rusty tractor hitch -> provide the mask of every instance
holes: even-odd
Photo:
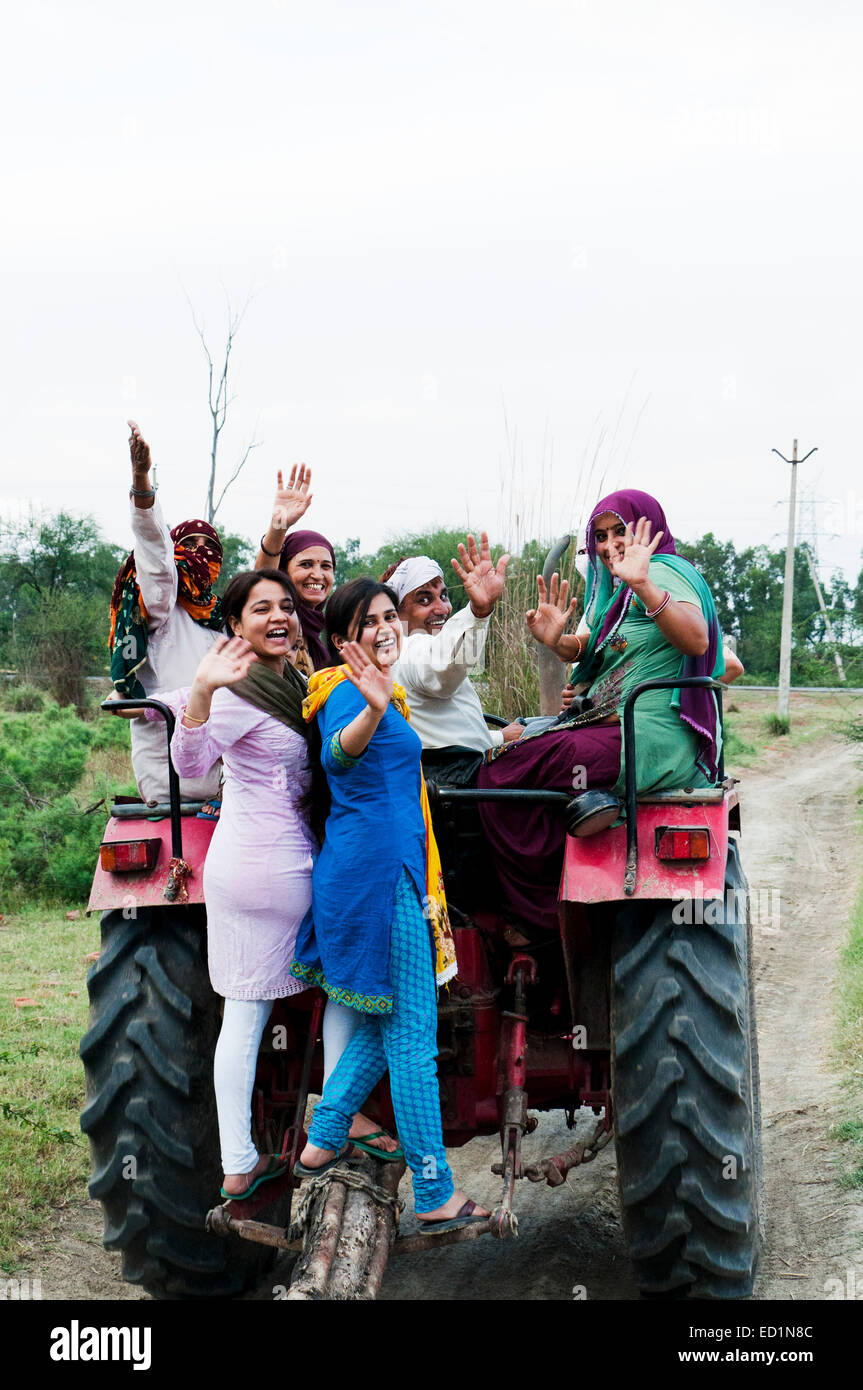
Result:
[[[563,1153],[554,1155],[524,1167],[521,1176],[534,1183],[545,1181],[552,1189],[565,1184],[568,1172],[572,1169],[593,1160],[612,1138],[612,1127],[608,1116],[599,1121],[593,1134],[589,1140],[579,1142]],[[504,1164],[494,1164],[491,1171],[496,1174],[504,1173]]]

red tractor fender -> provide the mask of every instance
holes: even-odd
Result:
[[[583,838],[567,835],[559,900],[586,904],[635,898],[649,899],[722,898],[725,892],[725,874],[728,846],[729,819],[738,802],[737,791],[726,790],[722,802],[682,804],[641,802],[637,807],[638,868],[634,891],[629,895],[624,893],[624,880],[627,858],[627,827],[620,825]],[[666,860],[657,857],[657,832],[668,828],[706,828],[709,832],[709,857],[705,860]]]
[[[103,836],[103,844],[131,841],[158,841],[157,857],[153,869],[136,872],[113,872],[105,870],[98,860],[86,911],[131,907],[166,906],[165,889],[167,885],[172,854],[171,819],[166,816],[159,820],[110,818]],[[185,815],[182,819],[182,838],[183,858],[191,870],[184,883],[188,896],[183,899],[184,905],[204,903],[203,884],[203,866],[215,826],[215,821]]]

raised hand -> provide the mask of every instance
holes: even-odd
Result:
[[[136,474],[145,475],[149,472],[151,465],[150,451],[149,446],[143,438],[139,427],[134,420],[127,421],[131,431],[129,442],[130,446],[130,453],[133,470]]]
[[[211,692],[221,687],[235,684],[246,676],[252,663],[257,660],[250,644],[244,639],[236,636],[229,638],[223,635],[217,638],[210,649],[200,662],[195,675],[195,685],[201,690]]]
[[[358,690],[370,708],[376,715],[381,716],[385,713],[393,692],[393,676],[391,668],[382,669],[375,665],[367,654],[357,642],[345,642],[340,650],[340,655],[347,666],[346,676]]]
[[[576,606],[576,599],[568,600],[569,583],[566,579],[560,584],[559,576],[556,571],[552,576],[549,592],[542,576],[537,576],[538,600],[537,608],[529,610],[526,615],[526,623],[529,630],[536,639],[552,649],[556,647]]]
[[[641,584],[648,579],[649,562],[664,534],[662,530],[650,541],[651,524],[647,518],[640,517],[633,532],[632,524],[627,524],[623,540],[624,549],[623,554],[612,558],[609,563],[609,568],[612,574],[631,587]]]
[[[277,471],[277,489],[273,505],[272,526],[273,530],[287,530],[303,516],[311,503],[313,495],[309,490],[313,471],[304,464],[298,465],[294,464],[289,477],[287,487],[284,486],[282,470]]]
[[[461,563],[453,558],[451,562],[463,584],[476,617],[489,617],[504,590],[506,571],[510,558],[509,554],[503,554],[495,566],[492,561],[487,533],[481,532],[479,549],[472,533],[467,536],[467,546],[459,543],[458,550]]]

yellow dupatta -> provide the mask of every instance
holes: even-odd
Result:
[[[445,984],[457,974],[457,964],[454,940],[448,914],[441,864],[432,825],[428,796],[424,777],[421,771],[421,804],[426,836],[426,892],[423,904],[424,914],[432,924],[435,944],[435,977],[437,986]],[[313,719],[337,686],[347,679],[347,667],[343,665],[316,671],[309,679],[309,692],[303,703],[303,717],[308,723]],[[394,682],[391,704],[410,723],[410,713],[404,687]]]

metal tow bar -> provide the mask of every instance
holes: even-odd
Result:
[[[518,1222],[513,1210],[515,1180],[522,1176],[521,1147],[523,1135],[535,1126],[528,1117],[525,1084],[527,1072],[527,1039],[526,986],[537,981],[536,963],[531,956],[521,953],[514,956],[506,976],[506,982],[515,986],[514,1010],[503,1012],[507,1032],[503,1054],[505,1061],[505,1085],[501,1136],[502,1148],[502,1165],[493,1167],[504,1174],[500,1205],[493,1211],[490,1223],[490,1233],[499,1239],[510,1239],[518,1235]]]

